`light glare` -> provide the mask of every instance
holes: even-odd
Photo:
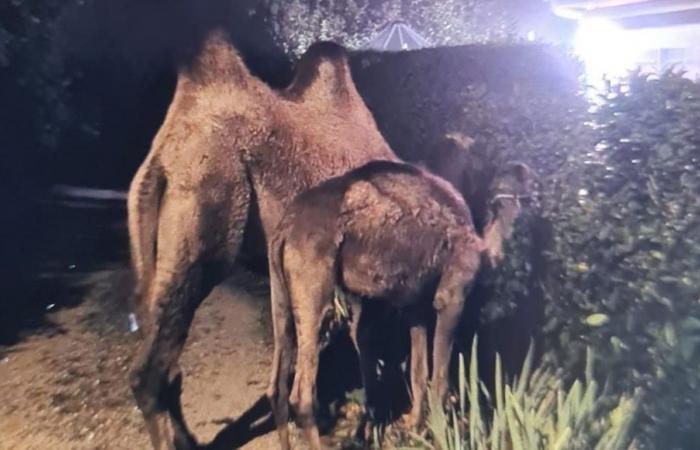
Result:
[[[575,39],[575,51],[583,60],[590,83],[596,83],[602,81],[604,77],[613,78],[625,75],[628,70],[634,68],[637,57],[640,50],[625,30],[608,20],[596,18],[590,18],[579,21]]]

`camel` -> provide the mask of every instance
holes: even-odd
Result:
[[[408,427],[417,424],[423,415],[428,375],[427,329],[429,316],[435,317],[431,387],[438,401],[443,402],[448,388],[448,368],[454,334],[467,296],[484,254],[491,265],[495,265],[503,258],[502,242],[511,236],[521,199],[530,196],[530,170],[521,163],[512,164],[496,175],[490,189],[491,211],[482,238],[476,233],[471,214],[462,196],[446,181],[416,166],[394,161],[375,161],[325,182],[299,195],[289,207],[269,242],[268,253],[275,348],[269,394],[282,448],[289,450],[288,420],[290,403],[311,448],[320,449],[321,445],[314,417],[315,384],[319,358],[319,334],[324,317],[333,307],[336,290],[363,303],[382,301],[402,310],[410,325],[412,407],[405,420]],[[367,399],[372,400],[376,374],[367,336],[373,324],[360,312],[354,332]],[[289,392],[289,379],[292,374],[295,341],[297,354],[293,386]]]
[[[179,70],[175,94],[164,120],[130,186],[127,203],[131,255],[137,283],[137,315],[144,338],[130,373],[130,384],[137,403],[144,416],[151,442],[155,450],[193,449],[198,443],[187,427],[180,403],[182,375],[178,363],[196,309],[209,292],[229,275],[239,255],[246,227],[259,223],[263,236],[271,235],[289,202],[299,193],[372,160],[398,160],[378,131],[375,121],[354,87],[343,48],[331,43],[314,44],[298,63],[294,80],[287,89],[277,92],[250,73],[240,56],[221,31],[210,35],[192,64]]]

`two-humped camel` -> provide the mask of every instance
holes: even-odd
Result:
[[[288,89],[278,93],[250,74],[237,52],[220,32],[210,36],[192,65],[179,71],[176,91],[164,121],[130,187],[128,199],[128,218],[132,257],[138,285],[138,315],[145,337],[129,378],[135,398],[144,418],[155,450],[194,449],[197,443],[186,427],[180,404],[181,374],[178,363],[195,311],[211,289],[228,275],[237,258],[248,218],[256,209],[266,237],[276,228],[286,206],[298,193],[371,160],[392,160],[397,159],[379,132],[373,118],[355,89],[342,47],[327,43],[314,45],[300,61],[294,81]]]
[[[410,321],[412,407],[407,419],[410,426],[418,422],[423,412],[428,374],[427,330],[431,315],[436,317],[434,336],[431,386],[439,403],[444,399],[448,385],[448,368],[454,333],[462,311],[465,297],[479,267],[482,253],[495,265],[502,256],[502,241],[510,236],[520,208],[520,199],[530,194],[530,170],[522,164],[513,164],[496,176],[491,187],[491,212],[482,238],[476,233],[469,209],[460,194],[446,181],[414,166],[400,162],[377,161],[325,182],[300,195],[289,207],[268,245],[275,348],[269,394],[283,450],[289,449],[288,420],[290,402],[311,448],[322,448],[314,417],[315,387],[319,356],[319,334],[323,318],[333,306],[336,289],[344,291],[349,298],[360,298],[363,302],[386,301],[394,307],[404,309]],[[376,386],[376,373],[367,336],[372,324],[361,314],[358,320],[355,340],[358,347],[367,400],[371,402]],[[296,373],[290,394],[288,382],[294,363],[296,341]]]

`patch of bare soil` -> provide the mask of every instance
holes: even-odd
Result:
[[[78,307],[56,311],[48,316],[56,327],[36,333],[14,346],[3,349],[0,365],[0,450],[61,449],[148,449],[149,445],[141,414],[136,408],[128,387],[127,374],[139,340],[136,333],[128,332],[127,310],[115,291],[114,271],[94,274],[81,281],[88,285],[86,300]],[[272,350],[269,335],[267,288],[263,279],[246,274],[238,277],[233,282],[218,287],[200,307],[182,359],[184,377],[182,401],[188,423],[200,443],[210,442],[231,418],[237,418],[257,402],[265,392]],[[276,433],[268,433],[247,443],[245,449],[277,448]],[[124,274],[124,286],[130,286]]]

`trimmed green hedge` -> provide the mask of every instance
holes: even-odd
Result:
[[[501,268],[485,275],[473,301],[481,304],[480,341],[488,347],[487,352],[500,351],[510,372],[516,372],[527,347],[527,335],[535,336],[541,355],[572,379],[584,370],[586,346],[595,349],[597,377],[608,382],[609,401],[642,387],[641,412],[635,431],[638,448],[695,448],[700,439],[700,178],[700,85],[671,72],[654,78],[637,73],[592,100],[578,93],[576,65],[543,46],[485,47],[462,47],[386,55],[364,54],[353,55],[353,75],[392,147],[408,160],[427,160],[446,151],[445,133],[459,131],[477,140],[470,152],[470,176],[481,181],[482,192],[468,192],[467,199],[483,213],[483,185],[494,169],[505,160],[519,159],[531,165],[539,175],[539,201],[518,223],[516,238],[507,244],[508,258]]]

